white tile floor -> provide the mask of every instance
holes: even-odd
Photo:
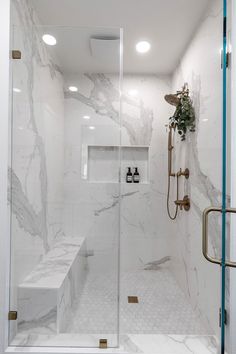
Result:
[[[121,296],[120,329],[120,348],[102,351],[98,349],[98,353],[109,352],[116,354],[130,354],[134,353],[153,354],[217,354],[217,346],[215,336],[207,335],[208,331],[203,326],[197,315],[193,310],[184,294],[169,271],[164,267],[159,270],[127,272],[121,276],[120,292]],[[40,328],[18,333],[11,344],[17,346],[59,346],[78,347],[78,353],[84,353],[83,347],[97,348],[100,338],[107,338],[109,348],[116,347],[118,343],[117,339],[118,325],[117,316],[118,312],[117,293],[117,280],[112,273],[107,272],[107,274],[97,275],[89,273],[84,289],[80,298],[74,306],[72,316],[72,320],[68,325],[67,333],[63,333],[55,335],[43,333]],[[139,304],[128,304],[127,295],[138,296]],[[90,349],[87,349],[88,354]]]
[[[121,295],[120,318],[120,334],[180,334],[203,335],[210,334],[207,329],[203,326],[198,316],[193,310],[187,299],[168,269],[164,268],[159,270],[149,271],[141,270],[122,274],[120,291]],[[118,328],[117,315],[117,279],[110,273],[99,275],[89,273],[85,286],[79,301],[74,305],[73,318],[71,322],[68,326],[68,333],[117,333]],[[127,300],[128,295],[137,295],[139,299],[139,304],[129,304]]]

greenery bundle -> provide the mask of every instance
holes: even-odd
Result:
[[[187,131],[194,132],[195,132],[195,114],[193,104],[191,99],[189,96],[188,90],[182,92],[178,92],[178,103],[176,106],[176,110],[174,114],[170,119],[170,125],[175,126],[183,142],[186,138],[186,135]]]

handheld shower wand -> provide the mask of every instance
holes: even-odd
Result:
[[[175,220],[178,214],[179,205],[176,204],[175,209],[175,211],[173,215],[171,215],[170,208],[170,191],[171,181],[171,177],[178,178],[176,179],[177,185],[177,201],[179,198],[179,174],[176,174],[172,172],[172,151],[174,148],[174,146],[172,144],[173,130],[176,128],[173,126],[169,126],[168,141],[168,183],[167,202],[167,208],[168,216],[169,216],[171,220]]]

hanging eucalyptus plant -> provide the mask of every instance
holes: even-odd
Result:
[[[186,138],[186,135],[187,131],[194,132],[195,132],[195,114],[193,104],[191,99],[189,96],[189,91],[185,84],[185,86],[182,91],[178,91],[177,94],[173,95],[169,95],[165,96],[166,101],[171,104],[176,106],[176,110],[173,116],[169,118],[170,122],[170,125],[176,128],[183,142]]]

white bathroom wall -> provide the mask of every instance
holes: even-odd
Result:
[[[172,231],[169,236],[169,245],[172,257],[171,268],[180,285],[190,299],[193,307],[199,310],[199,314],[214,333],[218,333],[218,313],[220,305],[220,268],[207,262],[202,256],[202,232],[201,228],[202,222],[201,218],[204,208],[211,206],[217,206],[221,204],[221,161],[222,135],[221,131],[222,109],[222,72],[220,64],[220,50],[222,46],[222,1],[218,0],[212,3],[173,76],[173,92],[180,89],[186,81],[189,85],[190,93],[192,97],[196,115],[196,133],[189,133],[185,142],[181,142],[176,133],[175,140],[175,169],[188,167],[190,171],[190,178],[188,182],[181,178],[182,189],[179,197],[189,194],[191,201],[191,210],[187,213],[181,212],[176,222],[172,222]],[[220,256],[220,217],[214,214],[210,219],[210,245],[209,250],[213,256]],[[172,194],[173,200],[176,195]]]
[[[101,159],[93,163],[97,170],[96,176],[90,176],[91,161],[86,165],[83,161],[87,145],[116,146],[120,144],[119,115],[119,77],[113,75],[93,74],[79,76],[67,79],[67,86],[72,83],[80,89],[77,93],[66,92],[65,137],[66,151],[65,178],[65,233],[72,236],[80,235],[86,237],[88,241],[88,249],[95,257],[90,257],[90,263],[94,262],[95,269],[100,270],[101,262],[104,266],[104,253],[110,254],[112,263],[114,248],[117,244],[118,237],[115,227],[119,227],[119,192],[118,179],[119,157],[117,151],[102,152],[107,156],[106,165]],[[134,167],[138,165],[140,172],[141,184],[131,184],[121,183],[121,268],[126,270],[143,268],[148,263],[160,260],[167,261],[169,254],[166,243],[167,236],[165,203],[167,167],[166,152],[166,130],[165,125],[168,121],[170,109],[164,100],[164,95],[170,91],[170,78],[150,76],[126,75],[123,82],[121,136],[122,146],[128,146],[135,156],[125,161],[122,151],[121,179],[123,183],[128,166]],[[101,177],[105,168],[107,176]],[[98,261],[99,251],[103,254]],[[93,159],[95,159],[95,149],[93,151]]]
[[[12,49],[20,50],[22,55],[21,60],[12,60],[13,79],[12,124],[11,123],[12,135],[11,145],[12,155],[9,171],[9,182],[11,179],[11,190],[9,187],[9,197],[12,203],[11,230],[11,261],[12,287],[22,280],[40,260],[41,256],[48,251],[55,237],[62,233],[63,182],[64,164],[64,102],[63,79],[61,74],[53,64],[46,48],[42,41],[40,29],[36,27],[39,23],[35,14],[27,0],[12,0]],[[17,290],[11,292],[15,299],[17,294]],[[16,300],[12,299],[13,307]]]
[[[131,113],[133,120],[132,126],[135,132],[135,138],[133,143],[131,133],[128,134],[127,140],[130,144],[143,145],[149,145],[149,179],[147,184],[134,185],[122,184],[122,195],[128,195],[122,199],[121,208],[121,260],[122,270],[158,269],[161,264],[167,265],[169,260],[170,252],[167,246],[168,224],[166,209],[167,173],[167,132],[166,127],[171,109],[164,99],[165,94],[170,93],[170,81],[168,77],[148,76],[125,76],[123,85],[125,97],[123,99],[123,121],[130,119],[126,116],[130,109],[126,102],[137,106],[136,110]],[[139,92],[136,97],[130,100],[129,93],[131,89],[135,89]],[[123,140],[122,143],[126,145],[125,137],[126,133],[123,128],[122,135]]]

